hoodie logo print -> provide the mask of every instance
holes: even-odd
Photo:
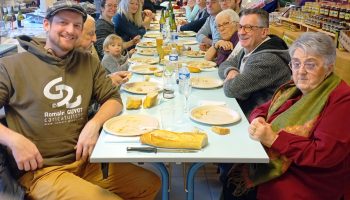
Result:
[[[60,100],[59,102],[51,104],[53,108],[61,107],[65,105],[67,109],[78,107],[81,103],[81,95],[77,96],[74,102],[69,102],[72,100],[74,92],[72,87],[62,84],[57,84],[61,82],[62,82],[62,77],[59,77],[49,82],[45,87],[43,92],[45,96],[49,99],[54,100]],[[51,93],[50,91],[53,87],[55,92],[56,93]],[[64,92],[62,91],[66,91],[67,94],[64,98]]]

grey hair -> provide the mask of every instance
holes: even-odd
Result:
[[[141,27],[142,25],[142,10],[143,4],[138,0],[136,1],[139,3],[139,7],[136,13],[131,15],[129,7],[129,2],[132,0],[121,0],[119,4],[118,11],[118,13],[124,14],[128,20],[136,24],[137,26]]]
[[[228,19],[232,22],[239,22],[239,18],[238,14],[233,10],[231,9],[228,9],[224,10],[220,12],[216,15],[215,20],[216,20],[220,17],[225,17],[230,18]]]
[[[319,56],[323,58],[326,66],[334,64],[336,59],[336,47],[334,42],[331,37],[323,33],[319,32],[308,32],[304,33],[291,45],[289,49],[289,53],[291,57],[293,56],[297,48],[300,48],[306,53]]]
[[[262,9],[258,8],[253,8],[255,9],[244,9],[239,13],[239,17],[245,16],[248,15],[254,14],[258,15],[259,22],[259,26],[267,28],[269,27],[269,13],[266,11]]]

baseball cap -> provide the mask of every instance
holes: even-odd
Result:
[[[70,10],[78,13],[82,15],[83,19],[84,23],[85,22],[87,18],[87,14],[84,8],[77,3],[73,1],[68,0],[64,0],[62,1],[58,1],[53,4],[53,6],[48,8],[45,19],[48,19],[52,17],[58,13],[60,11],[66,10]]]

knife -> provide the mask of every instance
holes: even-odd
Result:
[[[165,148],[147,147],[127,147],[127,152],[137,151],[137,152],[154,153],[162,152],[171,153],[194,153],[198,152],[198,150],[188,149],[169,149]]]

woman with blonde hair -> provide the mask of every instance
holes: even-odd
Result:
[[[143,36],[146,32],[146,28],[148,28],[151,20],[152,20],[152,16],[151,16],[146,15],[143,23],[142,16],[142,3],[138,0],[121,0],[117,13],[113,18],[113,22],[115,27],[115,32],[120,36],[121,36],[124,41],[128,41],[132,39],[136,36],[138,35]]]

